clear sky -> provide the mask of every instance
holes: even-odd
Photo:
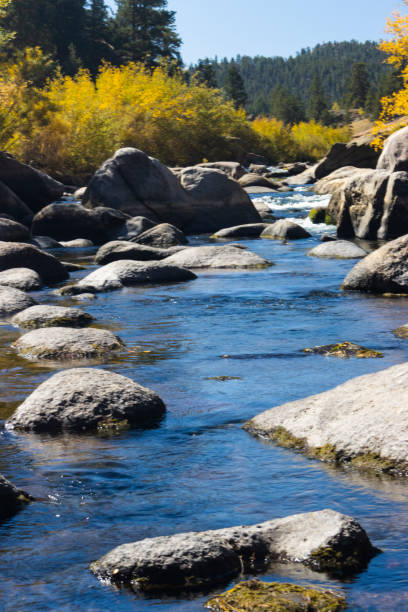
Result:
[[[403,10],[402,0],[168,0],[168,8],[176,12],[177,30],[183,41],[182,56],[186,66],[204,57],[233,57],[239,54],[243,55],[288,56],[293,55],[302,48],[315,46],[317,43],[355,39],[361,41],[383,39],[386,19],[396,9]]]

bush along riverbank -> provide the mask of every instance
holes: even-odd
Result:
[[[387,174],[387,185],[404,184],[404,158],[404,130],[387,142],[377,168],[364,168],[364,151],[355,147],[333,147],[326,159],[312,168],[294,164],[282,172],[259,163],[247,169],[235,161],[172,169],[138,149],[124,147],[102,163],[85,188],[78,192],[4,153],[0,157],[0,188],[4,194],[0,212],[0,378],[8,390],[0,405],[5,427],[0,443],[7,507],[0,530],[11,539],[3,557],[13,557],[21,584],[19,548],[13,544],[23,526],[33,540],[25,553],[30,559],[42,538],[37,566],[47,577],[40,590],[28,584],[24,596],[32,608],[40,608],[44,590],[58,602],[76,600],[78,587],[86,607],[101,606],[126,610],[128,600],[142,611],[150,609],[154,598],[165,608],[199,610],[206,602],[215,609],[236,598],[245,585],[219,596],[215,593],[248,575],[301,580],[296,597],[312,598],[341,610],[345,598],[357,607],[363,582],[367,601],[400,575],[386,569],[392,555],[387,524],[381,529],[377,512],[403,514],[408,498],[399,488],[407,473],[405,389],[406,303],[390,295],[406,295],[405,235],[383,245],[357,241],[359,229],[346,240],[337,240],[332,210],[350,170],[344,170],[351,154],[359,165],[352,172]],[[374,190],[358,201],[370,228],[378,218],[378,198]],[[6,589],[20,605],[16,580],[5,567]],[[304,189],[304,173],[323,184],[321,195]],[[330,472],[289,451],[296,450],[335,466]],[[107,584],[131,587],[139,596],[100,587],[92,574]],[[381,225],[395,228],[392,206],[383,211]],[[260,443],[240,430],[243,423],[249,432],[284,447]],[[62,530],[71,536],[62,554],[57,542]],[[401,216],[402,190],[389,196]],[[397,520],[399,538],[408,542],[408,529]],[[63,585],[55,573],[66,573],[67,564],[74,569]],[[84,547],[73,549],[72,536],[83,539]],[[324,211],[320,216],[306,214],[315,208]],[[348,199],[351,220],[356,205]],[[268,604],[267,589],[258,594]],[[338,587],[331,600],[326,590]],[[244,591],[242,609],[249,609]],[[370,301],[360,291],[376,295]]]

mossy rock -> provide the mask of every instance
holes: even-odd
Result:
[[[341,358],[347,358],[354,357],[362,359],[369,358],[383,358],[384,356],[381,352],[363,347],[359,345],[346,341],[341,343],[312,347],[314,348],[307,348],[303,349],[303,353],[314,354],[320,354],[326,356],[333,356]],[[407,329],[407,338],[408,336],[408,327]]]
[[[408,337],[408,325],[404,325],[400,327],[394,330],[393,329],[393,334],[397,337],[401,339],[407,339]]]
[[[208,601],[205,607],[216,612],[308,612],[334,612],[346,609],[346,599],[338,593],[307,587],[284,583],[266,583],[253,580],[239,584],[230,590]]]
[[[321,207],[316,207],[310,211],[308,216],[312,223],[319,224],[336,225],[335,219],[328,214],[326,209]]]

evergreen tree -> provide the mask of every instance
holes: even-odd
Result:
[[[213,63],[207,58],[199,61],[195,70],[194,76],[199,84],[205,84],[209,87],[214,88],[218,87],[215,71]]]
[[[345,106],[348,108],[354,107],[355,108],[364,108],[367,96],[370,86],[369,75],[367,69],[367,65],[363,62],[359,62],[352,64],[350,76],[347,86],[345,97]]]
[[[224,90],[227,97],[229,99],[234,103],[235,108],[243,107],[247,101],[247,94],[242,77],[238,69],[235,64],[231,64],[228,71],[226,80],[224,86]]]
[[[117,6],[117,11],[114,22],[114,30],[116,47],[120,61],[131,61],[142,62],[151,67],[157,65],[161,59],[175,59],[180,62],[179,48],[181,41],[175,30],[175,12],[166,9],[167,0],[116,0]]]
[[[303,106],[300,100],[296,96],[291,95],[283,86],[279,85],[274,88],[271,97],[270,110],[270,114],[277,119],[284,122],[286,124],[293,124],[301,122],[305,119],[305,114]]]
[[[112,61],[114,57],[114,50],[111,42],[111,33],[109,25],[109,15],[104,0],[88,0],[86,7],[86,20],[85,24],[87,41],[86,50],[86,59],[85,63],[87,68],[89,68],[92,74],[96,74],[100,65],[103,60]]]
[[[328,111],[328,107],[320,79],[316,74],[313,79],[310,87],[309,106],[308,112],[309,118],[322,123],[327,123],[329,116]]]

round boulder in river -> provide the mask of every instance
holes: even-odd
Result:
[[[12,287],[4,286],[0,286],[0,317],[9,317],[27,308],[36,304],[35,300],[21,290]]]
[[[270,266],[272,264],[254,252],[234,246],[227,245],[225,246],[206,246],[190,247],[185,249],[166,258],[163,263],[181,266],[188,268],[258,268]]]
[[[163,248],[153,247],[129,241],[116,240],[107,243],[99,248],[95,256],[95,262],[103,265],[114,261],[123,260],[148,261],[161,260],[184,248],[179,246],[177,247]]]
[[[286,219],[281,219],[272,224],[269,224],[265,229],[260,235],[261,238],[282,239],[299,239],[308,238],[312,235],[298,224],[295,223]]]
[[[104,370],[89,368],[77,368],[59,372],[41,384],[18,408],[6,424],[7,429],[40,432],[56,432],[64,430],[78,431],[103,430],[110,430],[132,426],[148,426],[157,422],[165,412],[165,405],[157,393],[146,388],[121,375]]]
[[[310,250],[307,255],[311,256],[324,258],[343,259],[354,259],[366,257],[367,252],[352,242],[343,240],[336,240],[322,243]]]
[[[69,275],[60,262],[52,255],[44,252],[35,246],[28,244],[16,242],[0,242],[0,271],[16,268],[26,267],[36,271],[44,281],[51,282],[57,282],[67,279]]]
[[[266,223],[259,223],[255,224],[249,224],[224,228],[219,230],[212,235],[211,238],[221,238],[226,239],[244,237],[253,237],[257,238],[266,228],[270,224]]]
[[[0,240],[10,242],[30,242],[30,233],[27,227],[15,221],[3,218],[0,218]]]
[[[166,223],[156,225],[152,228],[147,230],[133,239],[131,239],[138,243],[154,247],[165,248],[173,246],[178,246],[187,244],[188,240],[182,231],[173,225]]]
[[[33,360],[42,360],[69,361],[91,359],[104,359],[114,352],[123,349],[123,342],[110,331],[101,329],[80,329],[60,327],[42,328],[31,331],[19,338],[13,345],[21,356]]]
[[[11,269],[0,272],[0,285],[12,287],[25,291],[33,291],[41,289],[43,285],[42,279],[37,272],[28,268],[13,268]]]
[[[12,322],[13,324],[23,328],[33,329],[47,327],[85,327],[91,324],[94,319],[91,315],[80,309],[48,305],[38,305],[30,307],[14,316]]]

